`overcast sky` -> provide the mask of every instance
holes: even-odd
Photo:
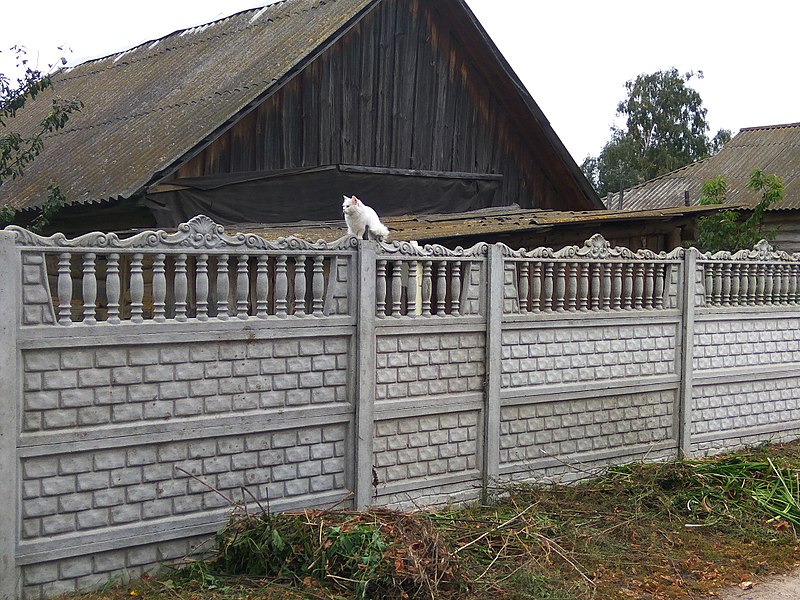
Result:
[[[608,139],[617,103],[625,97],[624,82],[638,75],[676,67],[682,72],[703,70],[705,78],[691,83],[704,100],[712,135],[722,127],[736,132],[743,127],[800,122],[796,29],[800,19],[800,3],[789,0],[762,0],[755,2],[712,0],[672,0],[668,3],[649,0],[466,0],[551,123],[555,131],[579,164],[587,154],[596,155]],[[0,14],[0,72],[10,72],[8,47],[18,43],[27,47],[30,57],[44,67],[59,56],[58,46],[63,45],[70,65],[107,55],[175,31],[269,2],[265,0],[138,0],[134,2],[75,0],[69,3],[46,0],[6,3]]]

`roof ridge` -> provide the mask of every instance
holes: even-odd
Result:
[[[747,131],[761,130],[768,129],[772,129],[789,128],[800,127],[800,122],[793,122],[795,123],[777,124],[771,125],[757,126],[747,127],[740,129],[739,133]]]
[[[242,14],[259,11],[291,2],[291,0],[278,0],[277,2],[237,12],[227,16],[201,24],[174,31],[158,38],[148,40],[122,51],[93,59],[88,60],[67,70],[62,70],[65,76],[58,81],[70,81],[92,76],[102,72],[145,61],[169,52],[206,43],[211,40],[242,32],[287,17],[279,16],[262,20],[249,21],[246,25],[182,43],[177,43],[159,48],[133,60],[113,64],[103,68],[99,68],[70,76],[66,74],[71,72],[81,66],[99,62],[114,57],[121,57],[125,54],[141,48],[147,45],[152,46],[156,43],[166,39],[195,29],[202,28],[217,24]],[[306,13],[316,9],[330,1],[334,2],[337,0],[317,0],[309,8],[290,13],[286,16]]]

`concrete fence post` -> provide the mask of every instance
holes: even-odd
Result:
[[[357,280],[358,298],[356,332],[356,354],[355,392],[356,412],[355,453],[355,502],[357,510],[365,509],[373,503],[373,447],[376,373],[376,241],[359,241],[358,274]]]
[[[15,551],[17,540],[19,513],[19,503],[17,464],[17,436],[19,397],[20,391],[17,339],[19,325],[21,321],[21,290],[20,255],[15,245],[15,234],[8,232],[0,231],[0,480],[5,491],[0,523],[0,600],[10,600],[17,597],[19,590],[19,571],[16,567]]]
[[[486,345],[485,364],[483,436],[482,497],[484,502],[489,500],[489,488],[499,474],[500,436],[500,412],[502,332],[502,321],[504,305],[504,264],[502,250],[498,244],[489,245],[487,261]]]
[[[680,372],[679,404],[677,412],[677,423],[676,430],[679,455],[684,458],[691,457],[691,443],[693,387],[694,329],[697,274],[697,262],[698,250],[692,247],[686,250],[679,284],[681,321],[679,354]]]

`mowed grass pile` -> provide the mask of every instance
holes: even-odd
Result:
[[[324,599],[365,598],[479,598],[526,599],[694,598],[717,588],[792,568],[800,557],[795,527],[800,526],[800,443],[765,447],[712,459],[618,466],[578,485],[517,485],[500,488],[494,505],[445,511],[405,513],[383,510],[360,513],[339,510],[276,514],[237,511],[205,560],[176,565],[149,578],[83,597],[89,599],[140,596],[150,598]]]

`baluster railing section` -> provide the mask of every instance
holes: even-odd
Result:
[[[379,319],[388,315],[394,319],[438,317],[460,318],[478,315],[480,311],[480,300],[485,288],[485,265],[488,246],[482,242],[466,250],[460,247],[452,250],[438,245],[422,245],[412,242],[379,243],[378,249],[376,275],[376,313]]]
[[[800,287],[800,253],[790,254],[773,249],[769,243],[763,240],[751,250],[741,250],[734,253],[722,251],[711,254],[701,254],[698,262],[704,273],[704,289],[705,305],[709,307],[754,306],[784,306],[797,304]]]
[[[583,247],[569,246],[557,251],[547,248],[538,248],[531,251],[505,249],[506,260],[516,263],[519,312],[584,312],[589,311],[606,312],[628,310],[661,310],[675,307],[675,302],[669,299],[674,292],[669,279],[682,262],[683,250],[677,249],[670,253],[656,253],[646,250],[634,252],[624,248],[613,248],[599,235],[594,235]]]
[[[349,236],[332,243],[311,243],[292,237],[271,242],[250,234],[230,235],[208,218],[200,215],[179,227],[176,233],[144,232],[125,239],[112,234],[91,233],[68,241],[62,234],[45,237],[11,226],[21,250],[43,254],[50,278],[43,283],[50,293],[55,323],[61,326],[155,322],[227,321],[233,316],[240,320],[294,317],[302,319],[350,314],[355,303],[336,301],[347,295],[360,241]],[[604,312],[673,309],[677,307],[677,284],[685,250],[678,248],[669,253],[613,247],[598,233],[581,246],[516,250],[498,244],[505,258],[504,312],[535,315],[542,313]],[[377,243],[375,269],[376,317],[387,320],[436,317],[462,318],[482,314],[487,296],[488,243],[480,243],[468,249],[405,242]],[[764,240],[750,250],[697,255],[702,307],[795,306],[800,304],[800,255],[776,251]]]
[[[43,237],[14,226],[18,244],[24,251],[42,253],[53,270],[49,285],[56,322],[61,326],[155,322],[228,321],[232,315],[239,319],[281,317],[316,318],[347,313],[349,304],[337,302],[337,284],[339,297],[347,294],[347,264],[354,264],[358,243],[354,237],[346,237],[331,243],[321,242],[311,243],[291,237],[271,242],[251,234],[228,235],[222,227],[204,216],[198,216],[179,227],[177,232],[149,231],[125,238],[112,234],[91,233],[69,241],[61,234]]]

